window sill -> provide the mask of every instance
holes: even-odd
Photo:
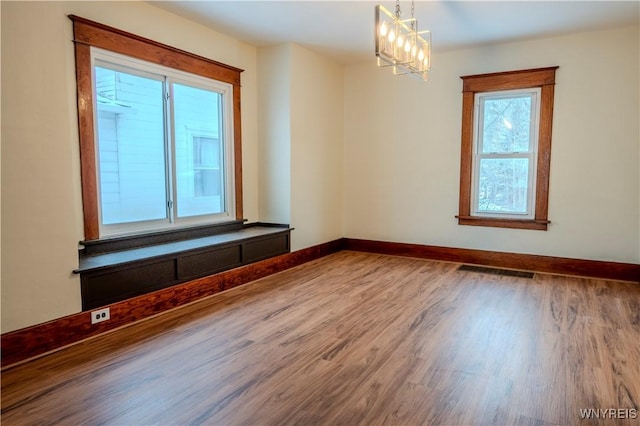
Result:
[[[167,229],[144,233],[125,236],[106,237],[94,240],[81,241],[78,243],[84,247],[81,253],[81,257],[86,256],[93,256],[98,254],[109,253],[137,248],[193,239],[211,236],[238,231],[249,225],[244,225],[245,220],[236,220],[215,224]]]
[[[78,268],[72,272],[78,274],[95,271],[105,268],[122,266],[130,263],[134,263],[193,251],[204,250],[214,247],[218,248],[236,244],[237,242],[280,234],[287,234],[290,230],[289,226],[259,225],[252,224],[239,230],[204,237],[187,239],[182,241],[166,242],[144,247],[116,251],[88,256],[80,256]]]
[[[155,242],[150,245],[139,246],[140,240],[126,238],[113,241],[91,242],[80,252],[79,267],[73,272],[81,275],[82,309],[85,311],[233,268],[289,252],[291,228],[287,225],[281,225],[257,223],[243,225],[239,229],[229,230],[222,226],[209,229],[191,229],[166,235],[157,234],[150,236]],[[89,254],[84,250],[92,244],[103,247],[93,247]],[[201,234],[195,237],[192,233],[197,231]],[[215,232],[212,236],[206,234]],[[172,237],[170,241],[163,240]]]
[[[550,222],[547,220],[525,219],[509,219],[485,217],[473,216],[463,216],[457,215],[458,221],[459,225],[481,226],[518,229],[542,230],[546,231]]]

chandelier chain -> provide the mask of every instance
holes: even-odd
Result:
[[[411,5],[411,18],[413,19],[414,18],[414,14],[415,4],[414,0],[412,0]],[[412,30],[416,31],[416,23],[414,19],[413,21],[412,19],[411,25]]]
[[[401,14],[400,0],[396,0],[395,16],[400,20]],[[415,0],[411,0],[411,18],[414,18],[415,14]],[[411,24],[412,29],[415,29],[415,22],[414,20]]]

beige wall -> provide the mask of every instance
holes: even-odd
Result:
[[[284,44],[276,46],[262,48],[258,49],[259,89],[258,93],[259,105],[259,205],[261,220],[266,222],[291,224],[291,65],[291,45]]]
[[[186,50],[246,70],[242,75],[242,105],[244,213],[250,221],[258,221],[257,112],[257,57],[255,48],[142,2],[2,2],[2,198],[2,331],[6,332],[81,311],[79,278],[71,273],[78,265],[77,251],[78,241],[83,239],[82,211],[80,191],[74,59],[71,22],[66,15],[75,14]]]
[[[390,71],[364,64],[347,68],[345,74],[345,235],[351,237],[434,245],[626,262],[639,262],[639,121],[639,54],[638,27],[632,27],[454,51],[433,55],[433,71],[427,84],[411,78],[392,76]],[[458,210],[462,83],[459,76],[490,72],[551,66],[558,65],[551,163],[549,217],[552,222],[547,232],[464,226],[458,226],[455,217]]]
[[[343,68],[328,60],[294,43],[258,49],[260,118],[259,122],[260,144],[260,215],[262,220],[292,224],[295,229],[292,234],[292,251],[337,239],[342,237],[343,107]]]
[[[67,20],[60,4],[40,5],[35,6],[25,3],[3,3],[2,8],[2,196],[4,201],[2,216],[2,244],[4,251],[2,261],[2,330],[6,331],[26,325],[44,321],[80,310],[79,280],[71,272],[77,265],[77,243],[81,238],[79,216],[77,148],[76,123],[73,111],[73,57]]]
[[[343,179],[343,68],[308,50],[296,45],[292,45],[291,106],[291,225],[296,228],[292,234],[292,249],[297,250],[343,237],[342,219],[343,203],[342,187]]]

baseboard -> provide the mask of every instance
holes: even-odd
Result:
[[[625,281],[640,282],[640,264],[635,264],[589,260],[525,254],[479,250],[401,243],[387,242],[345,238],[343,242],[343,249],[348,250],[393,255],[489,266],[555,274],[579,276]]]
[[[51,352],[80,341],[200,299],[328,255],[341,250],[343,239],[334,241],[278,256],[220,273],[201,278],[161,290],[109,305],[111,320],[93,325],[91,323],[90,312],[82,312],[33,326],[3,334],[1,338],[2,353],[1,362],[3,369],[29,359]]]

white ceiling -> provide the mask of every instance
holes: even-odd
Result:
[[[294,42],[329,57],[342,64],[358,63],[370,60],[373,54],[373,24],[375,4],[380,3],[390,10],[395,10],[395,1],[376,2],[367,0],[337,1],[311,1],[307,0],[283,1],[214,0],[210,1],[149,1],[154,5],[259,47],[289,42]],[[437,52],[485,44],[563,34],[580,31],[604,29],[638,24],[640,20],[640,1],[431,1],[423,0],[415,2],[415,15],[418,20],[420,30],[427,29],[432,31],[433,51]],[[400,4],[403,15],[410,13],[411,1],[403,0]]]

